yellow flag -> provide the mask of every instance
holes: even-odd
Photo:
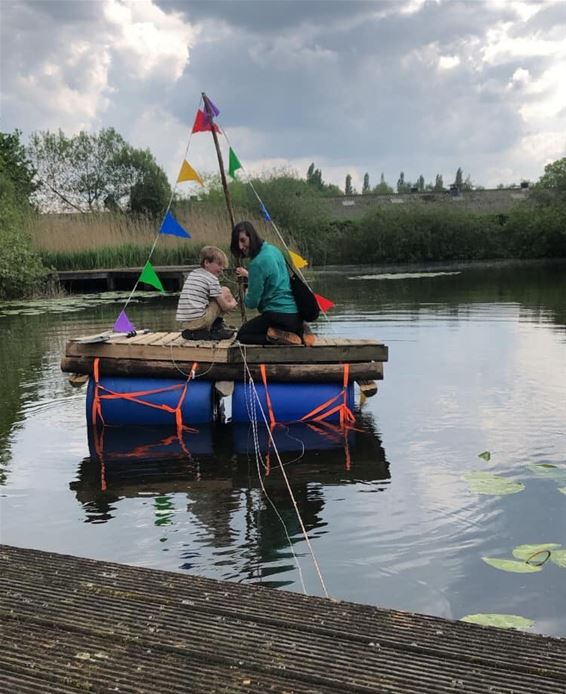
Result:
[[[184,160],[178,177],[177,182],[189,181],[192,180],[197,181],[200,185],[204,185],[203,181],[199,175],[186,160]]]
[[[301,269],[308,266],[308,261],[292,251],[289,251],[289,255],[293,264],[297,269]]]

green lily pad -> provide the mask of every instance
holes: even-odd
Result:
[[[560,479],[558,480],[566,479],[566,467],[564,467],[548,463],[530,463],[527,467],[538,476],[547,479]]]
[[[525,561],[517,561],[509,559],[482,557],[482,560],[489,565],[500,570],[517,573],[532,573],[541,571],[542,567],[526,563]]]
[[[534,624],[533,620],[517,615],[485,613],[486,614],[477,614],[467,615],[461,618],[460,621],[488,626],[503,628],[511,628],[519,630],[527,630]]]
[[[559,550],[555,550],[551,552],[550,559],[553,563],[562,568],[566,568],[566,549],[561,549]]]
[[[491,457],[491,453],[489,451],[485,451],[481,453],[477,456],[487,462],[490,461]]]
[[[513,556],[517,559],[527,561],[533,565],[541,565],[545,563],[548,558],[551,558],[554,551],[560,548],[561,544],[551,543],[533,545],[527,544],[515,547],[512,551]]]
[[[566,486],[564,487],[562,487],[558,488],[558,491],[561,492],[561,493],[566,495]]]
[[[507,495],[517,493],[524,490],[524,486],[522,483],[507,479],[489,472],[477,471],[466,474],[464,477],[469,485],[471,493],[494,495]]]

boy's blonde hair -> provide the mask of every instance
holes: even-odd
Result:
[[[229,267],[228,266],[228,260],[227,256],[225,252],[219,248],[214,246],[204,246],[200,252],[200,266],[204,268],[205,261],[212,262],[216,261],[220,264],[225,268]]]

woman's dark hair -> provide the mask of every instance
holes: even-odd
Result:
[[[239,234],[244,231],[250,240],[249,249],[249,257],[254,258],[260,251],[264,241],[258,233],[250,221],[243,221],[236,224],[233,229],[232,232],[230,247],[231,253],[236,257],[241,257],[242,255],[239,246]]]

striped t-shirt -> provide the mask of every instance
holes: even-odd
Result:
[[[190,272],[186,279],[179,298],[176,316],[176,320],[180,322],[187,322],[192,321],[203,316],[211,300],[222,295],[222,289],[217,277],[203,268],[200,267]]]

